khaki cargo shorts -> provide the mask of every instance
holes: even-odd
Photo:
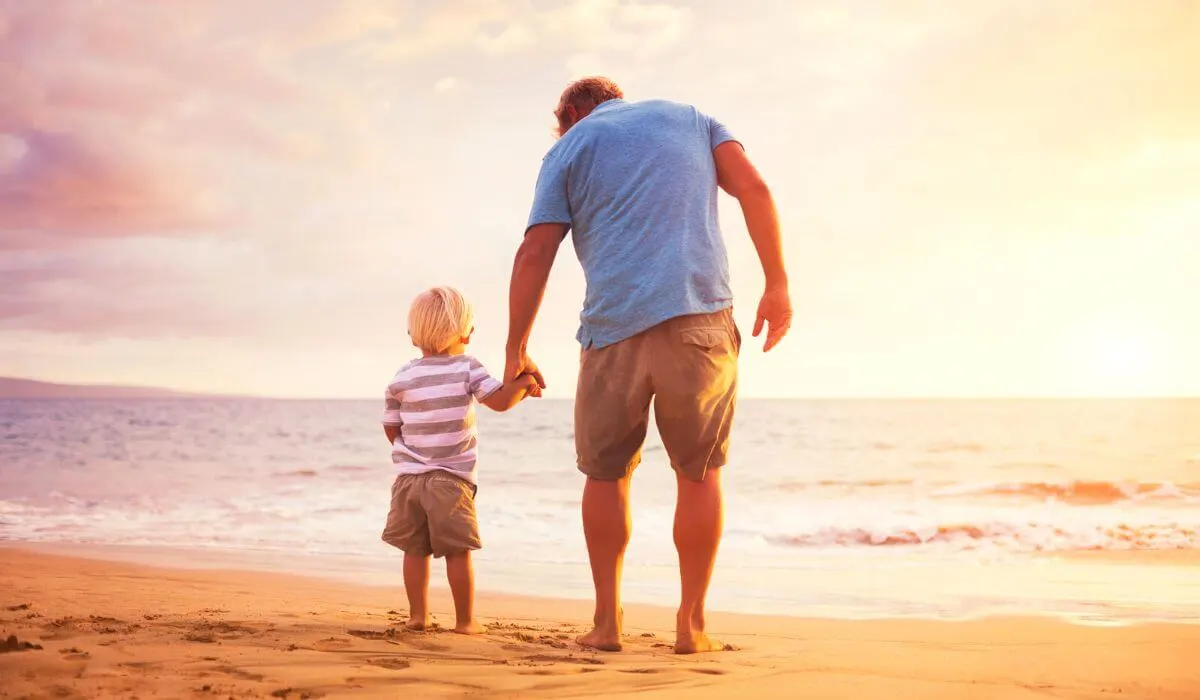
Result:
[[[575,434],[579,470],[592,479],[619,480],[629,475],[639,464],[653,402],[656,422],[672,467],[686,478],[701,482],[707,470],[725,466],[736,399],[738,358],[741,340],[730,309],[709,314],[683,316],[671,319],[614,345],[583,350],[575,407]]]
[[[393,483],[390,509],[382,536],[383,541],[413,555],[441,557],[481,548],[474,499],[475,485],[440,469],[420,474],[400,474]]]

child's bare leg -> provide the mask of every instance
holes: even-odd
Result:
[[[446,567],[448,580],[455,606],[456,618],[455,632],[463,634],[481,634],[487,630],[474,619],[473,613],[474,591],[474,574],[470,551],[446,555]]]
[[[428,606],[428,592],[430,577],[430,556],[406,553],[404,557],[404,584],[409,603],[410,618],[406,625],[407,629],[423,630],[429,627],[431,622]]]

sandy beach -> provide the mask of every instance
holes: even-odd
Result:
[[[711,629],[736,650],[696,657],[679,657],[670,653],[671,610],[630,606],[627,651],[616,655],[588,652],[571,643],[591,613],[586,603],[480,594],[478,607],[491,631],[473,639],[445,632],[405,632],[402,590],[263,573],[175,570],[65,556],[7,546],[0,551],[0,638],[10,639],[0,657],[0,698],[182,697],[186,698],[449,697],[663,697],[720,698],[740,696],[831,698],[1132,698],[1193,700],[1200,696],[1200,626],[1151,624],[1127,627],[1086,627],[1040,618],[996,618],[965,622],[897,620],[843,621],[713,614]],[[434,609],[442,622],[451,620],[448,594],[435,590]]]

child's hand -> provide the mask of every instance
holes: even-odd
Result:
[[[523,384],[523,393],[525,397],[541,398],[542,394],[542,389],[535,376],[531,374],[521,374],[519,379]]]

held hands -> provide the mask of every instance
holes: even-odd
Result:
[[[792,317],[792,309],[789,292],[786,285],[767,288],[762,297],[758,308],[756,321],[753,330],[753,336],[758,337],[766,323],[767,329],[764,352],[769,351],[781,341],[790,329]]]
[[[528,397],[539,398],[542,396],[542,389],[534,375],[530,374],[521,374],[516,381],[521,382],[523,398],[530,398]]]
[[[523,392],[525,396],[534,397],[541,397],[542,391],[545,387],[545,382],[538,367],[524,351],[509,352],[506,364],[504,378],[504,382],[517,381],[524,382]]]

